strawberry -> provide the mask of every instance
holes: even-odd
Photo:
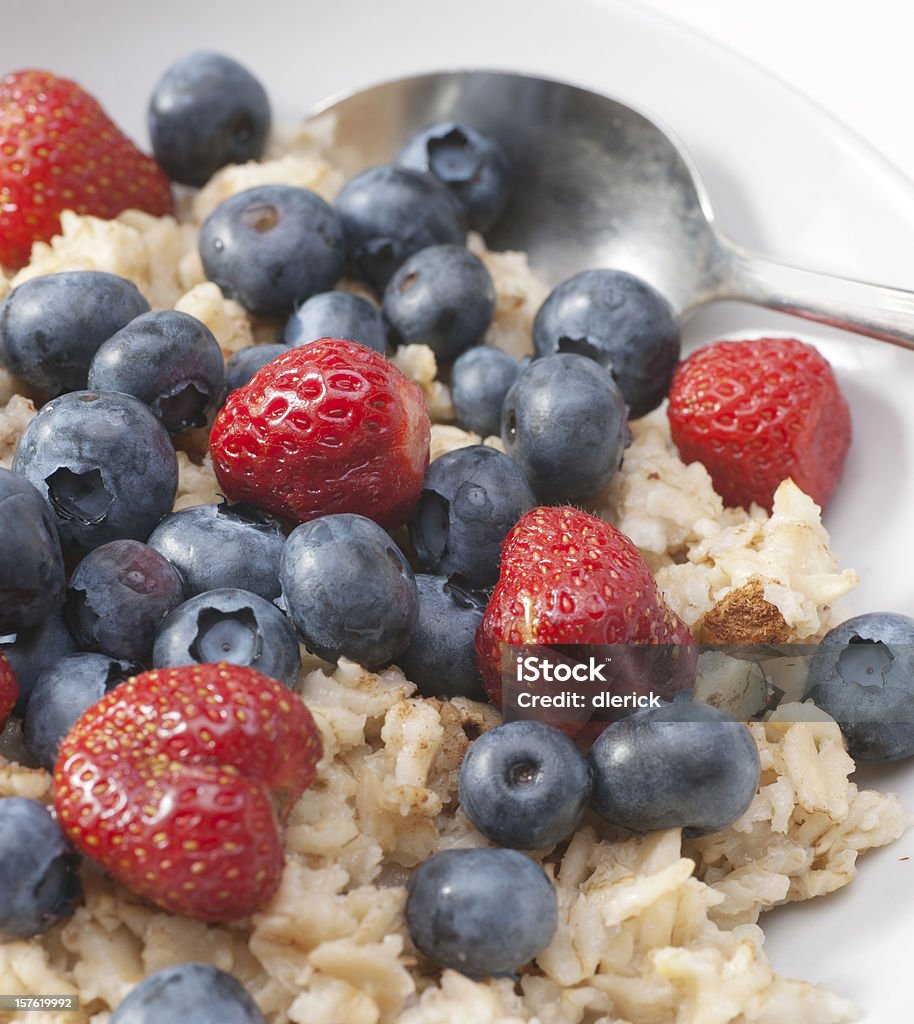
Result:
[[[0,730],[4,726],[18,699],[20,694],[18,682],[14,671],[9,661],[5,655],[0,652]]]
[[[59,230],[59,215],[64,209],[110,219],[129,207],[160,216],[173,210],[170,184],[155,161],[138,150],[120,131],[97,102],[76,83],[39,69],[14,72],[0,79],[0,265],[15,269],[27,263],[33,241],[47,240]]]
[[[72,843],[127,887],[169,912],[212,922],[225,921],[250,914],[266,901],[278,887],[283,861],[280,828],[296,800],[312,781],[323,749],[315,724],[302,700],[282,684],[247,667],[219,663],[147,671],[116,687],[81,716],[62,742],[54,773],[54,802],[61,825]]]
[[[674,690],[689,682],[695,645],[687,627],[663,601],[648,566],[634,544],[613,525],[573,507],[536,507],[522,516],[506,538],[502,551],[500,575],[476,635],[477,662],[489,697],[497,705],[501,705],[503,660],[511,645],[688,645],[689,655],[676,672]]]
[[[787,477],[824,507],[837,486],[851,439],[851,414],[829,363],[812,346],[792,338],[761,338],[752,340],[718,342],[699,349],[679,365],[670,387],[668,413],[673,439],[684,462],[699,461],[709,470],[714,486],[727,505],[748,507],[754,502],[770,510],[776,488]]]
[[[326,338],[290,349],[259,370],[247,385],[231,393],[216,419],[209,440],[215,473],[226,498],[245,502],[297,524],[333,513],[359,513],[390,529],[406,522],[419,498],[429,458],[430,423],[422,391],[382,355],[355,342]]]

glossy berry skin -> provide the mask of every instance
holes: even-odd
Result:
[[[506,645],[531,644],[638,644],[687,645],[694,652],[694,642],[686,626],[664,602],[646,562],[632,542],[613,525],[572,507],[537,507],[523,516],[508,536],[503,547],[500,574],[476,638],[477,658],[487,691],[494,704],[501,706],[502,660]],[[688,656],[683,662],[682,677],[670,681],[674,690],[690,684]]]
[[[40,674],[57,663],[62,658],[78,651],[76,642],[65,623],[62,605],[49,613],[39,624],[2,638],[0,650],[10,663],[17,678],[20,693],[15,708],[16,715],[24,716],[30,695]]]
[[[405,259],[422,248],[438,244],[465,244],[466,224],[463,209],[445,185],[432,175],[382,164],[368,169],[348,180],[337,196],[335,206],[343,225],[348,263],[353,274],[382,290]]]
[[[274,184],[252,188],[227,198],[207,217],[200,229],[199,250],[205,273],[209,279],[219,285],[225,295],[238,301],[252,314],[277,317],[288,316],[295,306],[314,294],[331,288],[343,272],[344,246],[341,222],[333,208],[314,192],[287,185]]]
[[[442,121],[429,126],[412,136],[395,156],[394,163],[398,166],[432,173],[448,187],[463,207],[470,229],[485,233],[502,212],[510,193],[510,171],[508,161],[500,145],[494,140],[466,124],[452,121]]]
[[[397,344],[426,344],[443,361],[452,360],[480,339],[490,324],[495,310],[495,288],[490,274],[480,259],[461,245],[435,245],[417,251],[403,262],[385,288],[382,309],[392,337]]]
[[[520,364],[504,351],[488,345],[480,345],[469,349],[455,360],[451,370],[451,391],[458,424],[465,430],[474,432],[483,438],[493,435],[501,436],[501,414],[505,396],[521,370]]]
[[[535,360],[524,369],[509,390],[503,403],[501,432],[506,451],[521,465],[541,503],[584,502],[594,497],[604,488],[620,466],[624,450],[630,442],[625,401],[610,373],[593,360],[577,354],[562,353]]]
[[[155,161],[138,150],[110,119],[99,104],[76,83],[42,70],[21,70],[0,78],[0,267],[17,268],[28,262],[33,241],[48,241],[59,229],[59,215],[64,209],[108,219],[131,207],[158,216],[172,212],[170,185]]]
[[[116,686],[142,671],[142,666],[96,653],[80,652],[63,657],[39,676],[32,690],[25,715],[24,736],[27,749],[38,764],[49,771],[53,771],[62,739],[83,713]]]
[[[914,755],[914,619],[897,613],[871,612],[847,619],[827,633],[815,650],[809,666],[805,696],[837,721],[844,736],[849,754],[856,760],[881,762],[898,760]]]
[[[255,594],[236,588],[227,587],[198,594],[178,606],[162,621],[155,639],[152,662],[157,668],[218,661],[252,668],[291,687],[295,684],[301,667],[299,646],[292,624],[274,605]]]
[[[194,317],[176,310],[158,310],[137,317],[101,345],[91,363],[88,378],[90,389],[131,394],[147,405],[172,435],[205,424],[209,415],[222,400],[225,384],[225,363],[218,343],[207,326]]]
[[[97,271],[66,271],[28,279],[13,289],[0,306],[0,362],[15,376],[52,396],[68,391],[86,389],[90,363],[101,344],[138,316],[149,311],[149,304],[132,282],[113,274]]]
[[[162,516],[171,510],[177,490],[177,457],[167,431],[144,404],[130,395],[112,392],[81,391],[65,394],[44,405],[23,432],[12,467],[36,487],[52,508],[63,547],[87,551],[113,540],[127,538],[144,540]]]
[[[48,614],[62,603],[65,584],[64,562],[55,520],[40,491],[21,475],[0,467],[0,537],[4,538],[0,552],[0,635],[20,632],[41,623]]]
[[[171,180],[200,188],[222,166],[261,159],[271,124],[270,102],[263,86],[243,65],[222,54],[197,50],[184,56],[170,66],[155,86],[147,112],[147,125],[154,155]]]
[[[680,334],[678,322],[668,301],[645,281],[626,272],[608,269],[582,271],[556,287],[539,310],[534,322],[534,344],[537,355],[543,356],[561,352],[570,352],[591,357],[611,371],[628,405],[631,418],[640,417],[660,405],[666,395],[680,356]]]
[[[144,978],[115,1009],[109,1020],[109,1024],[155,1024],[168,1020],[221,1024],[265,1024],[264,1018],[253,999],[235,977],[210,964],[190,962],[166,967]]]
[[[418,596],[418,617],[406,648],[396,659],[396,663],[423,696],[445,699],[464,697],[479,701],[486,701],[476,660],[474,643],[476,631],[482,620],[488,596],[483,592],[470,589],[461,579],[417,573],[415,577]]]
[[[430,422],[421,390],[380,354],[351,341],[327,339],[290,349],[256,373],[246,386],[231,393],[216,420],[209,439],[214,469],[223,492],[231,501],[243,501],[288,521],[303,522],[322,515],[352,512],[370,517],[389,529],[406,522],[420,495],[429,452]]]
[[[225,395],[247,384],[256,372],[274,359],[288,350],[289,346],[283,343],[268,343],[251,345],[235,351],[225,364]]]
[[[556,892],[540,865],[513,849],[460,849],[438,851],[417,867],[407,882],[406,923],[415,946],[442,967],[454,969],[474,978],[510,976],[549,945],[557,926],[558,913]]]
[[[748,507],[754,502],[770,510],[777,486],[788,477],[820,506],[825,506],[838,484],[852,436],[850,411],[830,364],[812,346],[792,338],[761,338],[752,340],[718,342],[695,351],[681,364],[672,381],[668,411],[672,436],[684,462],[700,461],[709,470],[714,486],[727,505]]]
[[[72,916],[81,890],[78,872],[78,859],[46,806],[38,801],[15,796],[0,798],[0,861],[3,865],[3,884],[0,888],[0,941],[28,938],[44,933],[59,921]]]
[[[544,850],[567,839],[577,827],[587,806],[591,791],[591,773],[587,762],[569,737],[550,725],[532,720],[508,722],[489,730],[474,740],[462,762],[459,777],[459,801],[469,819],[487,838],[501,846],[527,850]]]
[[[126,539],[109,542],[91,551],[79,562],[70,579],[66,594],[65,617],[71,632],[83,650],[97,651],[114,658],[140,662],[149,662],[155,637],[164,617],[184,601],[184,584],[180,573],[164,556],[148,545],[136,540]]]
[[[638,832],[667,828],[685,828],[694,835],[717,831],[733,823],[748,807],[757,790],[760,774],[759,751],[747,727],[713,706],[678,701],[671,704],[638,712],[610,725],[596,740],[588,756],[593,774],[593,807],[602,817],[613,824]]]
[[[0,731],[2,729],[20,697],[20,690],[14,669],[5,655],[0,652]]]
[[[343,656],[372,669],[389,664],[406,648],[418,618],[418,594],[412,569],[389,535],[374,522],[360,515],[342,514],[321,517],[296,528],[288,537],[281,559],[282,604],[309,650],[332,662]]]
[[[222,503],[194,506],[168,514],[148,537],[148,544],[171,562],[182,573],[187,597],[224,587],[236,586],[270,600],[280,596],[279,564],[285,538],[278,521],[250,506]]]
[[[85,712],[63,740],[54,773],[54,802],[61,825],[72,842],[124,886],[170,913],[212,922],[234,920],[252,913],[271,897],[278,886],[283,863],[280,829],[294,803],[311,782],[323,748],[310,711],[285,686],[249,668],[221,663],[148,671],[120,685]]]
[[[344,291],[329,291],[314,295],[303,303],[285,323],[282,333],[282,340],[289,345],[301,345],[324,338],[338,338],[358,342],[380,353],[385,353],[387,349],[387,329],[379,308],[360,296]]]
[[[491,447],[473,445],[445,453],[430,464],[416,510],[409,522],[410,539],[419,565],[423,571],[448,576],[459,573],[470,587],[490,587],[498,578],[498,565],[504,539],[522,515],[534,507],[536,500],[520,466],[509,457]]]

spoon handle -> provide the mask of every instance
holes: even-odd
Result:
[[[789,266],[745,250],[735,244],[723,241],[718,281],[709,299],[731,299],[748,302],[896,344],[914,350],[914,291],[882,286]]]

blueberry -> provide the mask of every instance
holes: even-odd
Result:
[[[25,741],[29,751],[37,763],[52,772],[62,739],[81,715],[112,689],[132,676],[142,671],[142,666],[125,660],[117,660],[102,654],[82,652],[65,656],[41,673],[34,686],[25,713]]]
[[[175,608],[164,620],[155,639],[153,663],[157,668],[224,661],[253,668],[290,686],[296,682],[301,666],[299,646],[292,624],[274,605],[253,593],[235,588],[227,587],[198,594]]]
[[[342,291],[329,291],[314,295],[293,313],[283,328],[282,340],[289,345],[296,346],[327,337],[355,341],[383,354],[387,349],[387,330],[381,313],[372,303],[353,293]]]
[[[67,394],[48,402],[29,423],[16,450],[13,468],[35,486],[52,507],[63,547],[90,550],[111,540],[127,538],[144,540],[156,524],[172,507],[177,490],[177,457],[167,431],[144,404],[132,396],[111,392],[80,391]]]
[[[256,187],[231,196],[217,207],[204,222],[200,231],[199,249],[205,273],[209,279],[219,285],[225,295],[238,301],[251,313],[279,317],[287,317],[295,306],[314,294],[331,288],[342,274],[344,261],[344,245],[341,221],[334,209],[314,192],[286,185],[275,184]]]
[[[482,620],[487,601],[484,593],[470,589],[456,577],[449,578],[417,573],[415,577],[418,594],[418,619],[407,646],[396,662],[408,679],[416,684],[421,695],[445,699],[460,696],[483,702],[487,699],[483,691],[474,647],[476,631]]]
[[[171,434],[205,425],[208,415],[222,399],[225,385],[225,366],[220,347],[210,330],[193,316],[174,310],[163,310],[144,314],[136,318],[100,346],[89,369],[89,387],[94,390],[115,391],[133,395],[148,406]]]
[[[527,720],[508,722],[487,731],[473,742],[462,762],[459,777],[459,801],[471,822],[488,838],[499,845],[519,849],[542,850],[562,842],[575,831],[586,809],[591,791],[591,769],[572,740],[554,727],[541,722]]]
[[[367,169],[348,181],[337,196],[335,205],[343,224],[348,260],[354,273],[381,290],[407,257],[425,247],[437,244],[464,244],[466,234],[466,224],[462,209],[449,190],[433,175],[382,165]]]
[[[0,589],[0,635],[14,633],[38,625],[56,607],[62,603],[65,583],[64,563],[56,524],[48,506],[35,486],[21,476],[4,468],[0,468]]]
[[[12,796],[0,799],[0,862],[3,866],[3,881],[0,887],[0,939],[7,940],[26,938],[43,933],[59,921],[72,916],[81,891],[78,873],[79,859],[67,843],[62,831],[46,806],[35,800]]]
[[[195,506],[172,513],[163,519],[148,538],[148,544],[167,558],[183,575],[187,597],[220,588],[236,586],[271,601],[280,595],[279,566],[285,537],[278,521],[247,504],[222,502],[217,504]]]
[[[29,279],[15,288],[0,305],[0,362],[16,377],[51,395],[86,388],[90,363],[100,345],[136,317],[149,311],[149,304],[132,282],[112,274],[98,271],[67,271]]]
[[[244,66],[223,54],[199,51],[185,55],[170,66],[155,86],[147,111],[147,125],[154,155],[170,179],[185,185],[202,187],[220,167],[259,159],[263,154],[271,123],[270,103],[263,86]]]
[[[419,566],[425,571],[443,575],[458,573],[473,587],[485,587],[496,583],[502,543],[519,518],[537,503],[520,466],[511,458],[495,449],[481,445],[472,445],[445,454],[432,462],[427,472],[420,498],[409,524],[409,533]]]
[[[611,370],[628,404],[632,418],[640,417],[658,406],[666,396],[680,353],[680,331],[675,315],[667,300],[643,280],[619,270],[599,269],[579,273],[555,288],[538,312],[534,322],[534,343],[537,354],[542,356],[560,352],[578,353],[594,359]]]
[[[264,1018],[253,999],[236,978],[213,966],[202,963],[181,963],[160,970],[144,978],[115,1009],[109,1020],[109,1024],[160,1024],[165,1021],[182,1021],[186,1024],[265,1024]]]
[[[483,437],[500,434],[501,413],[505,397],[521,370],[520,364],[504,351],[488,345],[481,345],[467,350],[456,359],[451,370],[451,391],[458,424],[465,430],[474,432]]]
[[[371,519],[353,514],[338,514],[321,517],[296,527],[287,539],[280,563],[281,600],[309,650],[330,662],[344,656],[372,670],[391,663],[406,648],[418,618],[418,593],[411,567],[387,533]]]
[[[837,721],[846,740],[848,751],[854,759],[866,761],[893,761],[914,755],[914,619],[897,613],[875,612],[852,617],[829,631],[816,649],[810,663],[805,696]]]
[[[483,233],[496,221],[508,198],[510,189],[510,172],[507,158],[498,143],[468,125],[452,121],[435,123],[412,136],[397,154],[395,165],[432,173],[448,187],[463,205],[470,228]]]
[[[541,867],[519,851],[503,849],[462,849],[438,851],[416,868],[407,883],[406,922],[412,940],[419,950],[442,966],[473,977],[510,976],[549,945],[557,926],[558,906],[554,888]]]
[[[225,390],[227,394],[247,384],[256,373],[264,366],[288,350],[289,346],[282,343],[268,343],[251,345],[235,351],[225,364]]]
[[[495,291],[491,276],[479,258],[461,245],[434,245],[417,251],[404,261],[386,286],[383,297],[383,312],[395,344],[424,344],[429,346],[440,360],[449,361],[479,341],[491,322],[495,307]]]
[[[0,641],[0,653],[5,654],[14,670],[19,684],[20,694],[15,710],[17,714],[24,714],[29,697],[40,674],[67,655],[77,652],[78,647],[64,620],[62,605],[35,626],[20,631],[16,634]]]
[[[554,355],[535,360],[521,373],[506,395],[502,411],[502,437],[506,450],[523,468],[538,499],[545,503],[580,503],[592,498],[603,489],[620,466],[623,452],[630,441],[625,402],[619,389],[609,372],[594,361],[583,356],[568,353]]]
[[[163,618],[184,600],[184,585],[180,573],[161,553],[140,541],[126,539],[113,541],[96,548],[82,559],[71,577],[66,595],[65,618],[81,649],[101,652],[115,658],[149,662],[155,637]]]
[[[718,831],[742,816],[756,792],[761,773],[757,747],[747,727],[719,709],[706,705],[677,701],[659,708],[640,711],[608,726],[595,741],[589,755],[593,776],[592,806],[607,821],[638,832],[675,827],[683,827],[694,834]]]

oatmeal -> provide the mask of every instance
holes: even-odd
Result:
[[[295,804],[283,837],[286,861],[279,890],[259,912],[231,924],[206,924],[159,911],[114,882],[87,859],[81,867],[85,898],[73,917],[39,937],[0,944],[0,992],[79,995],[80,1013],[29,1013],[30,1024],[106,1024],[111,1012],[144,977],[171,964],[202,960],[238,977],[271,1024],[435,1024],[447,1022],[568,1024],[676,1021],[683,1024],[852,1021],[856,1011],[847,1001],[818,987],[777,975],[767,961],[759,918],[770,907],[831,892],[853,880],[858,854],[897,839],[910,820],[893,795],[858,789],[839,729],[825,714],[793,725],[790,704],[750,728],[762,761],[759,789],[740,819],[714,834],[686,840],[676,828],[635,837],[589,813],[567,844],[535,854],[558,894],[558,925],[552,940],[518,979],[474,980],[452,970],[440,971],[413,946],[404,918],[407,878],[436,851],[492,845],[468,820],[457,800],[458,771],[471,739],[501,722],[489,704],[422,697],[397,666],[375,673],[343,657],[334,667],[303,651],[304,665],[297,685],[321,732],[324,752],[316,781]],[[841,615],[839,601],[858,581],[833,555],[815,503],[789,480],[780,485],[771,510],[725,508],[703,466],[679,460],[662,410],[635,421],[621,469],[588,507],[631,538],[650,566],[664,600],[700,638],[713,642],[782,642],[820,638]],[[184,204],[180,220],[128,211],[111,221],[65,212],[59,236],[34,246],[30,263],[9,281],[0,277],[0,293],[32,277],[67,269],[102,269],[133,280],[153,307],[191,313],[211,330],[226,357],[254,343],[272,340],[278,324],[250,314],[204,276],[196,248],[200,221],[225,198],[259,184],[291,184],[332,197],[343,179],[321,156],[320,141],[305,135],[289,139],[263,162],[227,167]],[[521,253],[492,253],[475,233],[468,243],[493,276],[497,307],[484,341],[519,357],[530,353],[532,321],[547,292]],[[407,344],[393,353],[392,362],[422,389],[431,417],[431,459],[479,443],[503,451],[501,437],[481,438],[456,426],[449,390],[431,347]],[[176,509],[217,502],[222,495],[203,436],[180,439]],[[5,373],[0,381],[0,465],[7,466],[36,406]],[[0,762],[0,793],[51,802],[51,779],[46,770]]]

